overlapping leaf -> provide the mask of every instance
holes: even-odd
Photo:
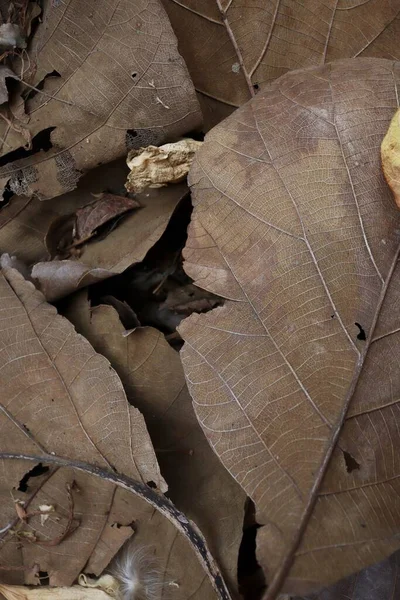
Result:
[[[330,583],[383,558],[399,548],[400,514],[399,494],[400,466],[396,449],[400,443],[399,425],[398,314],[400,275],[398,266],[400,217],[380,169],[380,145],[398,103],[399,63],[375,59],[339,61],[313,70],[298,71],[281,77],[209,134],[195,161],[190,177],[195,207],[185,254],[185,269],[197,284],[228,299],[224,306],[202,315],[192,315],[179,327],[185,343],[182,356],[197,415],[212,446],[230,472],[254,500],[258,510],[258,555],[269,581],[268,599],[275,598],[282,588],[298,593]]]
[[[261,86],[290,70],[317,65],[336,59],[360,56],[391,58],[400,58],[397,41],[400,30],[400,1],[372,0],[362,1],[332,0],[322,3],[318,0],[299,2],[291,0],[272,0],[268,2],[255,3],[251,0],[203,0],[200,4],[194,0],[162,0],[179,41],[179,48],[187,64],[196,88],[209,125],[215,124],[254,95]]]

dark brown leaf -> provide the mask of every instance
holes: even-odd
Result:
[[[89,204],[77,210],[76,215],[76,220],[74,236],[74,243],[79,244],[83,243],[92,237],[98,228],[114,218],[123,214],[129,211],[140,207],[140,203],[133,199],[108,193],[103,193]]]

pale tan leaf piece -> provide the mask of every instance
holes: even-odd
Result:
[[[382,142],[381,149],[382,168],[387,182],[392,190],[396,204],[400,209],[400,125],[399,121],[400,117],[400,113],[398,110],[393,117],[388,130]]]
[[[161,238],[175,209],[188,190],[186,183],[182,183],[165,188],[148,190],[138,197],[141,207],[126,216],[124,220],[103,239],[94,239],[82,247],[80,254],[76,259],[45,261],[37,263],[32,270],[32,276],[37,282],[47,300],[52,301],[60,298],[80,288],[117,274],[136,263],[142,261],[148,251]]]
[[[94,588],[84,588],[80,586],[76,586],[60,588],[46,588],[40,587],[36,588],[29,588],[22,586],[13,586],[0,584],[0,592],[6,600],[113,600],[118,596],[111,596],[103,590]]]
[[[131,150],[128,155],[127,162],[130,171],[126,185],[126,189],[130,192],[141,192],[148,187],[153,188],[161,187],[171,183],[176,183],[185,179],[187,175],[196,151],[200,148],[203,142],[187,138],[173,143],[165,144],[159,147],[155,146],[150,146],[136,150]]]
[[[31,90],[28,99],[19,101],[29,118],[28,128],[32,139],[32,149],[24,152],[26,142],[18,131],[18,119],[11,125],[2,122],[0,186],[19,195],[30,196],[34,193],[42,199],[54,197],[74,188],[81,174],[98,165],[126,155],[128,149],[153,144],[157,145],[194,129],[201,123],[201,117],[194,90],[183,60],[177,50],[177,42],[160,0],[73,0],[67,4],[45,0],[42,21],[35,33],[29,49],[31,66],[24,75],[28,88],[22,82],[21,90]],[[14,106],[13,114],[21,112]]]
[[[100,305],[90,311],[86,291],[83,290],[72,299],[65,314],[98,351],[109,359],[121,378],[129,400],[144,414],[163,474],[168,484],[168,494],[178,508],[197,523],[207,540],[211,551],[218,561],[232,593],[237,593],[237,566],[239,545],[241,540],[244,511],[245,494],[222,466],[208,444],[195,418],[178,354],[169,345],[159,331],[149,327],[136,329],[127,336],[115,310],[112,306]]]
[[[247,0],[162,0],[179,41],[179,49],[185,60],[197,91],[208,127],[217,123],[234,109],[256,94],[259,88],[288,71],[304,67],[316,66],[335,59],[355,57],[378,57],[398,59],[400,55],[397,41],[400,33],[400,4],[398,0],[336,0],[296,2],[291,0],[270,0],[262,3]]]
[[[97,354],[86,340],[77,334],[69,322],[58,315],[53,307],[45,303],[43,296],[14,269],[4,267],[0,277],[1,319],[0,339],[1,359],[0,382],[0,451],[33,453],[56,453],[74,460],[90,460],[93,464],[117,470],[145,483],[152,480],[161,491],[166,490],[142,415],[128,403],[120,380],[106,359]],[[115,490],[108,482],[98,481],[65,469],[50,472],[35,495],[35,509],[44,504],[58,507],[57,515],[52,514],[42,527],[38,513],[29,528],[31,542],[20,552],[18,548],[25,535],[16,525],[18,520],[12,497],[27,500],[28,483],[23,487],[20,482],[29,468],[23,460],[15,464],[2,461],[0,484],[1,507],[0,544],[0,565],[29,565],[40,563],[42,571],[48,571],[52,585],[69,585],[88,561],[107,522],[107,516],[112,508]],[[73,529],[55,555],[52,549],[56,540]],[[119,545],[133,532],[121,531]],[[119,515],[122,521],[127,519],[128,505]],[[111,553],[103,566],[113,557]]]
[[[269,581],[268,600],[275,599],[281,590],[298,594],[329,584],[388,556],[400,547],[400,464],[396,450],[400,443],[399,370],[400,217],[380,168],[380,146],[398,103],[397,86],[400,80],[400,62],[360,58],[287,74],[260,92],[258,96],[209,133],[193,164],[190,176],[194,209],[185,255],[185,269],[198,285],[227,299],[224,305],[204,314],[192,314],[178,329],[186,341],[181,355],[197,415],[212,448],[257,505],[258,557]]]

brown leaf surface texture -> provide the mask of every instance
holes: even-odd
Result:
[[[45,302],[43,296],[13,268],[3,268],[0,279],[0,290],[2,317],[0,333],[1,365],[0,376],[1,402],[0,409],[1,451],[41,455],[56,454],[75,460],[84,460],[98,466],[114,469],[142,482],[153,481],[161,491],[166,489],[142,415],[128,403],[120,380],[105,358],[97,354],[86,340],[76,333],[72,325]],[[43,571],[48,571],[52,585],[69,585],[88,561],[106,527],[108,514],[113,506],[115,490],[109,483],[64,469],[50,471],[35,493],[35,503],[59,506],[62,519],[48,518],[45,529],[37,524],[37,537],[43,544],[20,544],[20,536],[12,534],[16,515],[13,498],[23,476],[29,469],[24,461],[14,462],[2,461],[0,483],[1,507],[0,564],[16,566],[39,563]],[[56,551],[47,545],[63,531],[68,514],[68,495],[74,499],[77,529]],[[113,553],[132,532],[125,529],[121,532]],[[110,548],[102,563],[103,569],[114,555]],[[127,510],[118,516],[128,525]]]
[[[0,184],[16,194],[29,196],[34,193],[42,199],[54,197],[74,188],[82,172],[126,154],[128,149],[153,144],[157,145],[194,129],[200,124],[201,117],[193,87],[184,63],[177,50],[177,42],[165,12],[158,0],[73,0],[65,4],[46,0],[42,22],[35,33],[30,50],[31,68],[23,77],[34,88],[43,86],[41,91],[32,91],[25,105],[33,147],[28,153],[20,152],[26,141],[18,130],[18,118],[11,126],[3,122]],[[13,106],[14,115],[22,110]]]
[[[199,3],[195,0],[162,0],[179,41],[179,49],[187,64],[199,97],[208,125],[217,123],[232,111],[254,95],[260,87],[290,70],[319,65],[330,60],[360,56],[367,57],[400,58],[397,41],[400,31],[400,2],[396,0],[328,0],[322,3],[318,0],[299,2],[292,0],[274,0],[256,3],[251,0],[203,0]]]
[[[174,504],[198,525],[205,536],[212,552],[221,567],[223,574],[233,593],[237,592],[237,557],[242,534],[242,525],[246,495],[222,466],[208,444],[194,414],[178,354],[167,343],[162,333],[150,327],[139,328],[124,336],[124,328],[113,306],[100,305],[90,310],[86,291],[83,290],[70,301],[65,314],[91,343],[96,350],[108,358],[120,376],[130,402],[143,413],[158,457],[163,476],[168,484],[168,494]]]
[[[209,134],[193,165],[190,176],[194,209],[185,255],[185,269],[198,285],[227,298],[225,305],[205,314],[192,315],[178,328],[186,342],[181,355],[199,421],[216,454],[257,505],[257,521],[264,526],[258,532],[258,555],[269,581],[268,600],[276,597],[281,588],[298,594],[328,584],[389,555],[400,546],[399,461],[395,449],[400,442],[398,397],[400,389],[397,358],[400,274],[398,265],[400,217],[380,169],[380,145],[398,104],[399,63],[377,59],[352,59],[284,75]]]

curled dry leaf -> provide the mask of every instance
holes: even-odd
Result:
[[[168,19],[159,0],[139,0],[133,3],[126,0],[74,0],[67,5],[47,0],[42,20],[34,34],[29,50],[31,62],[36,67],[25,74],[27,84],[34,87],[26,100],[19,96],[19,105],[13,108],[13,115],[26,111],[29,118],[28,128],[32,138],[32,149],[24,152],[25,138],[13,127],[1,122],[2,152],[0,174],[0,186],[19,195],[37,195],[42,199],[54,197],[74,188],[81,174],[97,165],[125,155],[128,149],[151,144],[159,144],[195,129],[202,121],[192,84],[183,61],[177,50],[177,43]],[[22,82],[21,91],[27,89]]]
[[[190,0],[162,0],[179,41],[179,49],[185,60],[197,91],[208,126],[215,124],[253,96],[261,86],[294,69],[320,65],[331,60],[358,56],[371,57],[400,58],[397,40],[400,32],[399,5],[391,0],[372,0],[365,2],[349,2],[345,0],[327,0],[322,4],[317,0],[308,0],[304,2],[292,2],[288,0],[272,0],[268,2],[255,3],[251,0],[204,0],[200,3]]]
[[[226,298],[225,305],[205,314],[189,316],[178,329],[186,341],[181,354],[197,416],[210,443],[226,467],[256,503],[258,524],[257,553],[269,581],[268,600],[285,590],[298,594],[329,584],[386,557],[400,547],[400,463],[395,449],[400,443],[399,371],[397,361],[400,338],[398,325],[400,218],[381,172],[380,145],[397,105],[397,86],[400,81],[400,63],[376,59],[341,60],[327,66],[290,73],[277,80],[211,132],[195,158],[190,175],[194,211],[184,256],[186,272],[201,286]]]
[[[193,160],[195,153],[201,146],[203,142],[187,138],[174,143],[165,144],[159,147],[155,146],[151,146],[130,151],[127,158],[127,164],[130,170],[125,188],[130,192],[141,192],[148,187],[153,188],[161,187],[171,183],[176,183],[185,179]]]
[[[144,414],[163,474],[168,484],[168,495],[179,508],[199,526],[221,568],[232,593],[237,593],[237,557],[242,534],[245,494],[222,466],[208,444],[196,420],[184,378],[179,356],[169,345],[158,330],[148,327],[137,329],[124,338],[124,328],[114,307],[102,305],[90,310],[86,291],[82,291],[69,302],[66,315],[99,352],[108,358],[120,376],[130,402],[140,409]]]
[[[75,332],[71,324],[46,303],[42,295],[14,269],[4,267],[0,277],[3,316],[0,339],[2,361],[0,374],[1,400],[0,413],[1,451],[39,454],[58,453],[73,460],[86,459],[96,465],[116,469],[142,482],[153,481],[159,489],[166,490],[142,415],[127,403],[122,384],[106,359],[97,354],[86,340]],[[15,464],[2,461],[0,484],[1,507],[0,544],[0,565],[14,567],[39,563],[42,571],[48,571],[51,585],[69,585],[92,557],[107,529],[108,513],[112,513],[117,491],[108,482],[96,481],[66,469],[51,471],[41,479],[39,487],[33,486],[34,497],[30,506],[55,505],[58,510],[58,520],[51,516],[41,528],[39,513],[29,520],[29,532],[39,544],[29,544],[19,551],[20,535],[12,495],[12,489],[20,489],[26,513],[31,490],[28,484],[26,496],[20,483],[29,468],[23,460]],[[101,565],[103,569],[126,538],[132,534],[132,528],[120,529],[107,553],[103,545]],[[127,502],[115,517],[128,525],[132,520],[130,506]],[[72,520],[76,531],[59,544],[55,542],[72,528]],[[50,551],[54,544],[59,546],[55,554]]]

